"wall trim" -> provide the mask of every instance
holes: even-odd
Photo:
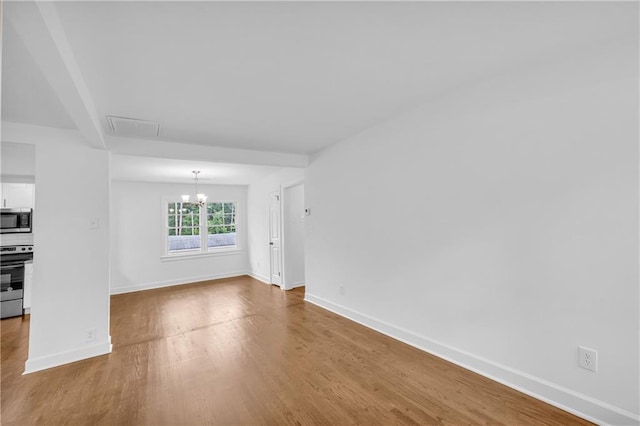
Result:
[[[160,261],[163,262],[181,261],[197,259],[204,258],[243,254],[245,251],[237,246],[231,249],[221,249],[213,251],[203,252],[188,253],[169,255],[164,255],[160,257]],[[164,245],[166,248],[167,244],[165,239]]]
[[[106,341],[75,349],[68,351],[56,353],[49,355],[36,358],[30,358],[26,361],[24,375],[70,363],[97,356],[108,354],[112,352],[111,336]]]
[[[260,274],[256,272],[250,272],[246,274],[253,278],[266,284],[271,285],[271,283],[268,277]]]
[[[250,275],[247,271],[243,270],[244,271],[238,271],[214,274],[192,277],[181,278],[172,280],[160,281],[148,283],[130,285],[126,286],[114,286],[110,288],[110,293],[111,295],[148,290],[172,286],[176,285],[191,284],[198,282],[219,279],[237,277],[245,275]]]
[[[306,301],[372,329],[409,345],[434,355],[540,400],[583,418],[598,424],[623,425],[629,425],[640,424],[640,415],[631,412],[521,371],[509,367],[453,347],[351,309],[306,292],[305,301]]]

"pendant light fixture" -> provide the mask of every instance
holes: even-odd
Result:
[[[194,174],[196,199],[197,199],[196,203],[199,207],[203,207],[206,203],[207,198],[206,194],[198,193],[198,175],[200,172],[199,170],[195,170],[191,172]],[[187,195],[182,195],[182,200],[184,203],[188,203],[191,196]]]

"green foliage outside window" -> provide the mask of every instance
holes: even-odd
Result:
[[[235,203],[231,202],[217,202],[215,203],[207,203],[207,228],[208,234],[223,234],[236,232],[235,219],[236,212],[235,209]]]
[[[200,207],[197,204],[189,203],[176,202],[174,203],[168,203],[168,235],[172,236],[181,235],[200,235],[199,226]]]

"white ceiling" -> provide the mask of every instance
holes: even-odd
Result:
[[[2,120],[7,121],[68,129],[72,129],[76,127],[27,49],[13,28],[9,23],[4,22],[3,29],[2,62],[2,100],[1,104]]]
[[[70,46],[65,58],[73,57],[92,98],[103,132],[107,134],[106,114],[161,122],[161,140],[276,152],[311,154],[413,106],[427,101],[434,95],[495,74],[512,67],[542,60],[548,55],[568,52],[633,31],[635,16],[633,3],[583,2],[255,2],[117,2],[56,2],[54,8]],[[2,120],[67,128],[74,125],[11,26],[5,26],[3,59]],[[25,4],[5,2],[5,15],[11,15]]]
[[[204,162],[123,155],[112,155],[111,164],[111,180],[130,181],[138,181],[168,183],[194,183],[194,177],[191,170],[199,170],[199,184],[222,184],[245,185],[251,184],[264,177],[281,169],[281,167]]]

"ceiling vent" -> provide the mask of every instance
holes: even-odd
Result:
[[[111,131],[116,134],[123,136],[142,137],[155,137],[159,136],[160,128],[159,122],[149,121],[130,118],[111,116],[106,116]]]

